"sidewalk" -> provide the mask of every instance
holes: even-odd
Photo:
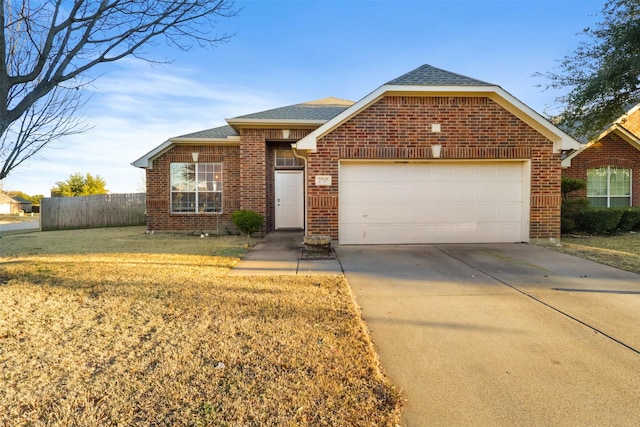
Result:
[[[266,235],[264,239],[255,245],[231,271],[229,274],[233,276],[260,275],[332,274],[343,274],[342,268],[338,259],[308,260],[299,259],[303,245],[303,231],[276,231]]]

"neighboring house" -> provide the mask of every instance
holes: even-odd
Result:
[[[32,213],[33,209],[33,203],[30,201],[20,197],[17,196],[12,198],[19,204],[19,209],[25,213]]]
[[[426,65],[422,66],[377,88],[357,103],[331,98],[227,119],[228,125],[169,139],[132,164],[147,170],[147,225],[150,230],[215,230],[220,223],[229,224],[232,211],[249,208],[266,216],[265,230],[304,229],[307,235],[330,235],[341,244],[373,244],[546,241],[560,236],[560,183],[562,154],[579,148],[579,143],[498,86]]]
[[[19,213],[20,209],[20,204],[15,200],[8,195],[0,192],[0,214],[14,214]]]
[[[592,207],[615,207],[640,206],[640,104],[631,109],[616,121],[595,140],[585,144],[565,158],[562,163],[563,169],[563,176],[584,180],[587,184],[586,189],[571,194],[572,197],[584,197],[588,198]]]

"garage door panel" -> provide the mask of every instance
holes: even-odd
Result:
[[[528,212],[524,213],[523,162],[436,163],[410,164],[341,164],[340,176],[339,241],[344,244],[425,243],[513,242],[526,240],[527,236],[524,225]]]

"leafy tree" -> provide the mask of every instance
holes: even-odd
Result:
[[[63,137],[86,130],[85,122],[76,114],[85,105],[81,89],[91,81],[91,71],[101,64],[113,62],[132,56],[150,61],[144,49],[163,40],[169,45],[188,51],[195,42],[200,46],[213,45],[228,40],[230,36],[214,34],[216,19],[236,15],[233,0],[90,0],[8,1],[0,0],[0,117],[0,181],[15,168],[34,155],[46,145]]]
[[[549,82],[547,88],[568,89],[569,93],[556,99],[562,104],[564,110],[558,118],[564,128],[575,136],[581,136],[592,139],[624,113],[626,109],[640,101],[640,2],[636,0],[608,0],[601,11],[602,19],[594,28],[584,28],[583,33],[588,39],[581,42],[576,50],[561,61],[558,72],[542,74]]]
[[[100,176],[96,175],[95,177],[88,173],[84,176],[79,173],[74,173],[65,181],[60,181],[56,182],[56,187],[52,188],[51,193],[52,197],[65,197],[82,196],[103,194],[107,194],[106,183]]]

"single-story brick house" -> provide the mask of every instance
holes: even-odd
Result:
[[[618,119],[596,139],[585,144],[565,158],[562,163],[563,169],[563,176],[584,180],[587,185],[586,189],[572,193],[570,197],[587,197],[592,207],[613,207],[640,206],[640,105],[636,105]]]
[[[355,103],[333,97],[227,119],[227,125],[169,139],[132,164],[146,169],[148,229],[153,230],[215,231],[221,222],[228,224],[232,211],[249,208],[266,216],[265,230],[304,229],[307,235],[330,235],[341,244],[373,244],[546,241],[560,236],[560,183],[562,155],[580,147],[576,141],[499,86],[426,65],[386,83]]]

